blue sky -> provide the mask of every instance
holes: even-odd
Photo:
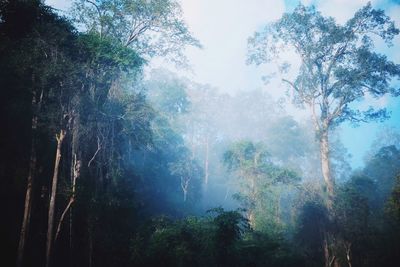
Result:
[[[396,98],[386,97],[376,102],[370,99],[366,99],[358,105],[363,106],[374,104],[379,107],[386,107],[391,113],[391,118],[383,123],[378,122],[362,123],[358,127],[354,127],[348,123],[344,123],[341,128],[341,137],[345,146],[353,156],[351,161],[353,168],[363,167],[363,159],[366,153],[370,148],[371,143],[375,140],[376,134],[386,126],[400,126],[400,98]],[[307,0],[302,2],[305,4],[314,4],[325,15],[333,16],[341,23],[345,22],[359,8],[366,4],[369,1],[359,0],[337,0],[325,1]],[[391,18],[395,20],[397,27],[400,27],[400,1],[380,0],[371,1],[373,7],[383,9]],[[393,48],[377,47],[378,51],[386,54],[392,60],[399,64],[400,62],[400,53],[398,52],[400,47],[400,38],[396,37]],[[286,10],[294,8],[298,3],[298,1],[290,0],[285,0]]]
[[[261,88],[269,92],[273,97],[278,98],[283,96],[283,87],[276,82],[271,84],[265,85],[260,78],[271,70],[266,66],[258,67],[246,65],[247,43],[247,38],[266,23],[278,19],[283,12],[292,10],[299,2],[294,0],[181,0],[184,16],[193,34],[202,42],[204,49],[187,48],[186,53],[191,65],[191,70],[176,69],[173,65],[156,58],[148,68],[164,67],[178,72],[182,75],[200,83],[213,85],[223,92],[232,93],[242,90],[250,90],[256,88]],[[356,168],[363,165],[363,158],[378,131],[385,125],[400,126],[400,99],[386,98],[377,100],[367,98],[364,102],[358,104],[363,107],[371,105],[379,107],[386,106],[392,113],[392,117],[384,123],[373,123],[363,124],[356,128],[344,123],[341,128],[342,141],[352,155],[352,166]],[[339,23],[343,23],[353,15],[355,11],[366,4],[368,0],[301,0],[304,5],[314,4],[324,15],[334,17]],[[380,0],[372,0],[372,5],[377,8],[381,8],[396,21],[397,26],[400,27],[400,1]],[[393,48],[377,47],[378,51],[384,53],[396,63],[400,63],[400,37],[396,37]],[[59,9],[67,9],[70,4],[70,0],[48,0],[45,2]],[[309,114],[289,106],[287,110],[299,119],[305,118]]]

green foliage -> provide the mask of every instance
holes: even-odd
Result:
[[[394,186],[395,182],[395,177],[400,171],[400,167],[399,163],[400,159],[400,151],[393,145],[390,146],[382,147],[377,153],[366,162],[366,166],[363,171],[364,175],[369,177],[376,183],[376,187],[378,191],[379,196],[375,204],[382,212],[384,204],[388,199],[391,191]]]
[[[368,238],[369,229],[370,225],[371,205],[373,205],[376,200],[377,193],[376,192],[376,186],[373,181],[365,177],[360,177],[354,176],[350,181],[343,185],[341,189],[337,193],[335,204],[335,218],[342,232],[343,238],[352,242],[359,242],[364,240],[364,238]],[[356,244],[353,245],[355,248]]]
[[[278,116],[278,104],[271,101],[269,96],[259,91],[241,93],[236,96],[216,94],[213,88],[197,85],[166,72],[141,85],[140,80],[146,60],[155,55],[179,55],[185,45],[198,45],[183,20],[179,5],[176,1],[108,0],[104,1],[74,1],[75,21],[85,24],[87,32],[82,33],[39,1],[0,1],[0,126],[0,195],[6,200],[1,202],[2,218],[2,242],[5,246],[3,265],[12,266],[14,261],[26,185],[25,180],[31,169],[34,178],[30,232],[26,256],[27,265],[43,266],[43,253],[49,186],[53,172],[55,143],[54,134],[63,128],[67,134],[62,146],[55,220],[60,222],[60,234],[55,243],[55,266],[62,266],[247,266],[321,266],[323,255],[321,243],[326,230],[337,233],[338,257],[343,260],[349,243],[355,266],[389,266],[399,252],[399,152],[394,141],[369,158],[365,169],[338,187],[332,219],[324,207],[322,198],[305,185],[299,185],[300,177],[288,165],[306,169],[299,159],[309,162],[315,149],[302,125],[287,117]],[[294,85],[313,90],[319,79],[310,76],[310,69],[332,83],[323,91],[336,102],[346,95],[345,102],[360,99],[367,91],[374,96],[399,93],[391,87],[390,78],[398,74],[398,66],[372,51],[371,41],[363,33],[375,31],[387,42],[398,33],[388,16],[367,6],[344,26],[337,25],[331,18],[323,18],[315,9],[299,6],[293,14],[287,14],[274,27],[287,44],[303,44],[303,66]],[[246,210],[225,211],[217,207],[201,217],[185,217],[200,213],[202,190],[206,194],[212,190],[223,196],[216,188],[217,182],[201,187],[207,159],[209,177],[218,176],[224,191],[227,178],[239,192],[236,196]],[[346,106],[334,122],[339,123],[342,118],[360,120],[358,111],[350,111]],[[328,78],[325,64],[336,57],[331,51],[340,51]],[[244,128],[252,129],[261,124],[261,128],[248,133],[248,129],[235,129],[231,122],[244,121]],[[339,144],[334,152],[338,162],[343,162],[345,151]],[[365,118],[380,117],[385,112],[368,110]],[[265,142],[230,142],[247,137]],[[186,190],[187,198],[182,202],[182,190]],[[222,169],[221,156],[229,172]],[[69,210],[65,209],[72,196],[73,200]],[[66,216],[64,222],[59,221],[64,211]]]
[[[225,211],[219,207],[209,211],[212,216],[199,218],[189,217],[185,219],[174,221],[163,217],[155,219],[143,226],[146,229],[141,229],[136,237],[132,239],[131,249],[133,254],[132,263],[136,266],[235,266],[301,266],[301,259],[294,255],[286,246],[282,240],[274,240],[263,234],[249,231],[247,220],[237,211]]]
[[[395,183],[389,199],[386,205],[386,211],[400,227],[400,175],[397,175]]]
[[[282,79],[293,89],[295,102],[301,105],[307,105],[314,109],[315,103],[320,103],[318,123],[320,127],[332,127],[346,120],[355,123],[364,121],[385,119],[387,114],[385,109],[374,110],[370,108],[364,112],[349,106],[352,102],[360,100],[367,94],[377,97],[387,94],[395,96],[399,95],[399,90],[393,86],[392,78],[400,78],[400,66],[388,60],[386,56],[374,52],[373,36],[378,37],[390,46],[393,39],[399,32],[394,23],[382,10],[374,10],[369,2],[367,5],[356,12],[353,17],[343,25],[337,24],[333,18],[324,16],[312,6],[307,8],[300,3],[292,13],[286,13],[277,21],[266,26],[264,30],[256,33],[249,41],[249,63],[262,64],[278,58],[280,54],[287,49],[293,49],[300,59],[301,65],[296,78],[292,81]],[[281,67],[283,71],[288,64],[284,62]]]
[[[390,266],[395,266],[395,258],[399,251],[398,234],[398,229],[399,225],[396,216],[396,176],[399,172],[398,157],[398,151],[395,146],[387,146],[381,148],[375,155],[369,158],[364,169],[360,172],[352,176],[351,179],[339,187],[336,198],[334,210],[334,229],[337,234],[339,252],[342,259],[347,258],[346,251],[350,251],[350,256],[354,265],[373,266],[384,264]],[[391,244],[389,247],[384,244]]]
[[[140,66],[144,64],[144,60],[137,54],[137,52],[118,43],[114,42],[109,38],[101,37],[95,33],[90,33],[88,34],[83,34],[78,41],[82,49],[82,55],[81,55],[83,59],[90,59],[90,63],[94,66],[97,64],[122,71],[127,72],[131,72],[135,70]],[[113,73],[117,73],[115,70]]]
[[[238,179],[239,185],[239,192],[233,196],[235,197],[247,211],[247,216],[253,228],[258,229],[266,229],[271,233],[280,219],[281,214],[280,210],[281,206],[280,202],[283,185],[288,185],[295,184],[300,181],[300,177],[292,170],[277,165],[273,163],[272,159],[262,143],[254,144],[248,141],[234,143],[224,154],[224,162],[228,169],[235,174]]]
[[[95,33],[101,38],[109,38],[120,45],[132,47],[136,51],[146,58],[157,56],[161,56],[165,57],[172,54],[171,59],[177,62],[182,61],[183,57],[182,51],[186,45],[200,46],[199,42],[192,36],[186,24],[182,18],[182,11],[178,2],[174,0],[153,0],[149,1],[145,0],[107,0],[97,1],[77,0],[73,2],[72,15],[74,21],[88,32]]]
[[[244,141],[236,144],[230,149],[224,153],[224,161],[227,166],[229,170],[234,171],[238,170],[251,171],[258,167],[262,164],[266,162],[268,155],[266,151],[262,150],[261,144],[256,145],[249,141]]]
[[[151,79],[144,84],[145,89],[149,98],[149,100],[160,113],[161,116],[165,116],[171,121],[176,120],[179,116],[189,112],[191,105],[189,98],[186,91],[188,85],[182,80],[174,76],[174,74],[166,71],[153,71],[151,74]]]
[[[301,256],[302,254],[306,261],[306,266],[319,266],[323,265],[324,259],[324,254],[322,245],[325,231],[330,228],[330,223],[327,209],[321,196],[312,191],[310,192],[303,192],[310,196],[306,197],[302,196],[301,199],[306,202],[300,204],[297,212],[299,213],[296,220],[296,227],[294,231],[294,238],[297,250]]]
[[[282,160],[287,160],[293,157],[297,159],[300,157],[303,157],[312,151],[309,143],[307,143],[307,138],[306,133],[302,126],[293,118],[289,116],[285,116],[274,121],[270,124],[271,129],[268,135],[268,139],[266,140],[267,146],[271,152],[271,154],[278,158]]]

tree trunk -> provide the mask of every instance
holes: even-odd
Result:
[[[276,221],[277,225],[281,226],[281,208],[280,210],[281,206],[281,191],[279,190],[278,192],[276,208]]]
[[[247,218],[250,226],[253,230],[255,227],[255,216],[254,211],[251,207],[247,213]]]
[[[89,248],[88,257],[88,267],[92,267],[93,265],[93,233],[91,227],[92,226],[89,226],[88,233],[89,237],[88,235],[88,241],[89,245],[88,250]]]
[[[336,255],[329,249],[329,234],[324,230],[325,231],[323,241],[323,247],[324,253],[325,267],[328,267],[337,266],[338,262],[336,259]]]
[[[189,185],[191,178],[187,177],[181,177],[181,186],[183,194],[183,200],[185,204],[187,200],[187,197]]]
[[[74,159],[72,164],[73,168],[72,179],[71,191],[71,195],[67,205],[62,214],[58,223],[58,224],[54,240],[56,241],[57,240],[60,233],[63,222],[68,211],[72,211],[72,207],[75,201],[76,189],[76,182],[79,176],[80,172],[80,161],[77,160],[76,155],[75,153],[74,155]],[[72,246],[72,215],[70,212],[70,246]]]
[[[37,117],[35,114],[32,120],[32,135],[31,154],[30,158],[29,171],[27,180],[27,184],[25,200],[24,209],[23,219],[21,229],[18,250],[17,263],[16,267],[20,267],[23,265],[23,261],[25,249],[25,245],[27,240],[30,222],[30,218],[32,205],[32,194],[35,169],[36,169],[36,140],[35,133],[37,125]]]
[[[248,211],[247,218],[251,227],[254,229],[255,225],[255,216],[254,211],[255,207],[254,202],[255,204],[257,200],[256,191],[256,177],[252,176],[250,178],[250,197],[251,203],[249,207],[248,206]],[[257,159],[256,159],[257,157],[254,158],[255,164],[255,166],[257,166],[256,163]]]
[[[73,257],[73,209],[72,205],[73,205],[75,201],[76,187],[76,182],[80,174],[81,161],[80,152],[78,152],[79,148],[80,138],[79,132],[80,134],[80,115],[79,111],[80,101],[79,102],[80,95],[77,95],[77,103],[75,107],[72,112],[72,117],[71,136],[72,134],[71,143],[71,160],[70,181],[72,186],[72,190],[70,200],[71,206],[69,212],[69,240],[71,260]],[[60,218],[60,225],[62,223]]]
[[[322,226],[323,236],[323,241],[324,261],[324,266],[327,267],[332,267],[332,266],[336,267],[340,267],[341,265],[337,258],[338,252],[337,254],[337,249],[335,249],[335,242],[337,242],[335,239],[335,234],[333,234],[329,233],[325,227],[325,225]]]
[[[330,256],[328,244],[327,235],[325,232],[323,242],[324,257],[325,263],[325,267],[330,267]]]
[[[186,182],[183,186],[182,184],[183,196],[183,202],[186,202],[187,198],[187,191],[188,193],[187,188],[187,184]]]
[[[33,91],[32,100],[32,110],[33,112],[31,126],[32,131],[31,150],[27,183],[26,194],[25,198],[23,219],[20,234],[17,256],[17,261],[16,266],[21,267],[23,264],[24,255],[25,251],[25,245],[27,241],[28,237],[29,228],[32,205],[32,197],[33,185],[36,167],[37,158],[36,151],[36,134],[38,121],[38,117],[37,115],[40,110],[43,94],[42,90],[39,101],[39,103],[36,98],[36,93],[37,92]],[[32,78],[34,84],[34,75]]]
[[[55,205],[57,189],[58,175],[59,165],[61,158],[61,149],[62,145],[65,135],[65,130],[61,129],[59,134],[56,135],[57,143],[57,147],[55,161],[53,176],[52,180],[52,184],[50,200],[48,216],[48,227],[47,231],[46,252],[46,267],[51,266],[51,257],[53,241],[54,216],[55,210]]]
[[[351,251],[351,246],[353,245],[349,242],[345,242],[346,259],[347,261],[348,267],[352,267]]]
[[[327,186],[328,200],[328,207],[329,211],[332,208],[334,192],[334,185],[335,183],[333,178],[331,175],[330,165],[329,154],[330,154],[329,150],[328,129],[326,128],[322,130],[320,138],[320,143],[321,165],[322,173],[326,186]]]
[[[334,189],[335,183],[333,178],[331,175],[330,162],[329,153],[330,155],[329,142],[329,134],[328,127],[327,123],[324,123],[323,127],[320,133],[320,144],[321,164],[321,168],[323,177],[326,185],[328,197],[327,204],[329,218],[331,218],[333,214],[332,213],[334,193]],[[324,249],[325,265],[326,267],[330,267],[337,263],[336,256],[334,252],[329,250],[329,234],[325,228],[323,244]]]
[[[209,138],[207,135],[206,140],[206,145],[205,162],[205,182],[206,188],[207,188],[209,176]]]
[[[183,191],[183,201],[186,202],[187,198],[187,191],[185,188]]]

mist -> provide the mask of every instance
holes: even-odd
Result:
[[[201,1],[150,0],[58,1],[5,1],[0,4],[0,89],[2,102],[0,116],[0,156],[1,232],[4,256],[1,261],[3,266],[86,266],[90,267],[123,266],[247,266],[398,266],[400,222],[400,84],[398,4],[392,1],[355,1],[348,5],[340,1],[251,1],[234,4],[229,1]]]

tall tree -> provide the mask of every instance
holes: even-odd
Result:
[[[179,2],[174,0],[93,0],[75,0],[73,4],[72,13],[75,21],[89,32],[96,32],[102,37],[110,37],[124,45],[131,47],[141,55],[147,59],[156,56],[160,56],[164,57],[174,55],[170,59],[177,62],[184,60],[183,50],[186,45],[192,45],[200,47],[200,43],[191,34],[185,22],[182,17],[182,12]]]
[[[64,49],[69,45],[74,36],[71,25],[53,13],[50,8],[43,5],[38,1],[15,1],[2,3],[0,13],[2,18],[0,26],[2,47],[1,52],[1,61],[8,66],[9,71],[8,78],[1,77],[2,88],[18,88],[19,98],[13,100],[23,105],[27,98],[31,102],[25,116],[30,117],[30,128],[27,132],[27,136],[30,140],[30,149],[26,154],[30,155],[23,216],[17,255],[17,266],[21,266],[24,261],[25,248],[27,243],[34,197],[37,186],[36,178],[42,157],[37,152],[40,148],[39,144],[44,145],[43,136],[55,125],[51,119],[59,116],[59,110],[57,105],[65,101],[71,95],[71,87],[61,89],[65,84],[64,75],[69,66],[65,60]],[[16,19],[17,17],[24,18],[23,20]]]
[[[197,163],[192,159],[188,156],[185,159],[185,157],[176,162],[171,163],[169,167],[171,174],[176,175],[180,178],[180,185],[182,190],[183,196],[183,202],[186,202],[188,197],[189,191],[194,188],[193,184],[195,184],[195,180],[197,179],[198,180],[201,173],[200,169]]]
[[[56,197],[58,184],[59,168],[61,157],[61,148],[66,134],[64,129],[61,129],[59,134],[56,135],[57,144],[55,160],[54,167],[54,171],[52,181],[50,201],[48,215],[48,227],[47,231],[46,252],[46,267],[51,266],[51,260],[53,245],[53,231],[54,227],[55,207]]]
[[[392,20],[381,10],[373,9],[370,3],[357,11],[354,16],[343,25],[337,24],[333,18],[323,16],[313,6],[309,7],[298,5],[292,13],[286,13],[277,21],[266,26],[264,30],[256,33],[249,41],[249,63],[261,64],[270,62],[276,59],[288,49],[292,49],[299,56],[301,65],[294,79],[286,78],[288,63],[284,62],[280,67],[282,71],[282,81],[292,89],[294,102],[303,106],[308,106],[311,110],[316,133],[319,140],[322,172],[326,184],[328,195],[328,207],[332,204],[335,182],[331,172],[330,159],[329,132],[336,126],[344,121],[349,121],[355,123],[383,119],[389,116],[384,108],[376,110],[371,107],[367,111],[362,111],[351,105],[355,101],[362,100],[367,94],[377,98],[389,93],[394,96],[400,95],[400,89],[395,88],[391,82],[392,78],[400,78],[400,65],[395,64],[386,57],[374,51],[374,39],[379,38],[389,45],[394,37],[399,33]]]
[[[252,227],[255,227],[255,209],[263,199],[262,196],[266,187],[269,189],[273,186],[280,184],[288,184],[300,180],[296,173],[288,169],[275,165],[265,147],[262,143],[255,144],[248,141],[242,141],[232,144],[231,147],[223,154],[225,166],[236,174],[239,179],[241,189],[238,197],[242,202],[243,206],[247,209],[247,217]]]

